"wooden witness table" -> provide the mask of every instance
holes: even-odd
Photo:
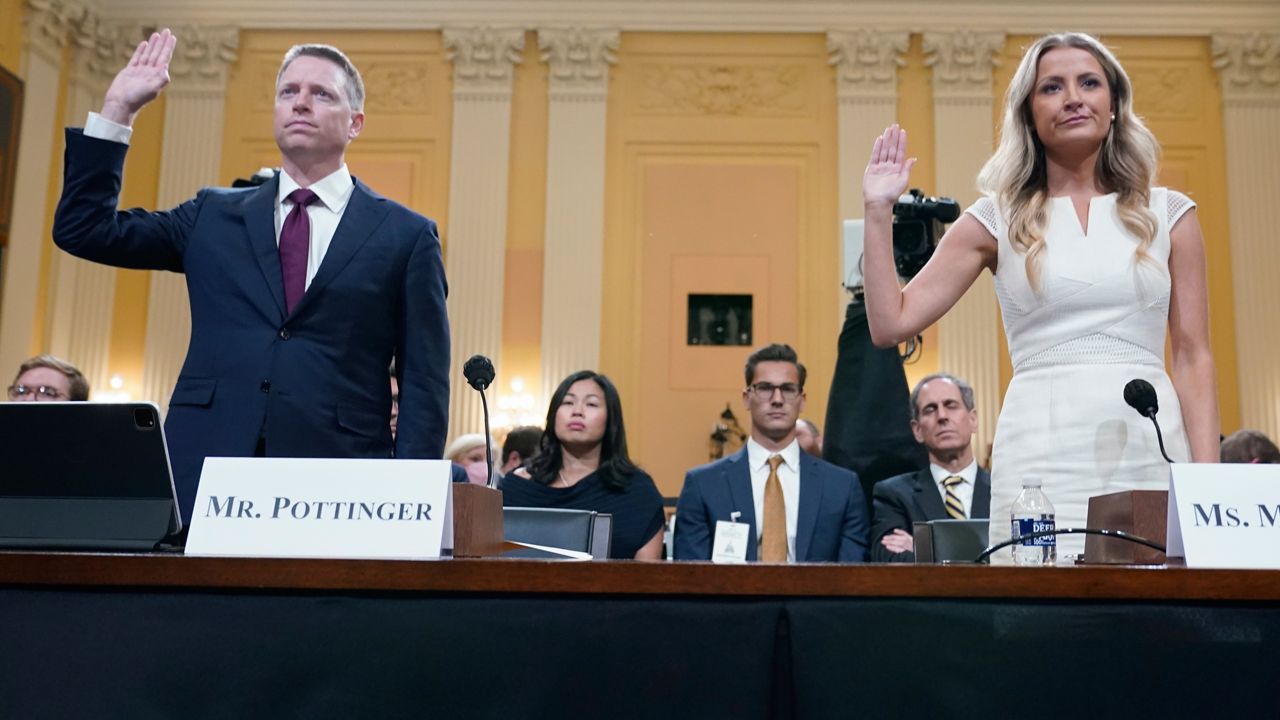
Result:
[[[717,566],[703,563],[565,562],[490,559],[423,562],[209,558],[153,555],[0,552],[0,713],[15,717],[875,717],[1085,714],[1090,717],[1214,716],[1228,707],[1275,718],[1280,709],[1280,572],[1144,567],[833,566]]]

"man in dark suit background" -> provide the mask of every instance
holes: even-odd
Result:
[[[911,393],[911,427],[915,439],[927,449],[930,464],[928,468],[881,481],[874,485],[871,559],[875,562],[914,562],[913,522],[943,519],[989,518],[990,496],[990,475],[975,462],[971,440],[977,421],[973,389],[962,379],[943,373],[923,377]]]
[[[440,458],[446,437],[450,348],[441,247],[434,222],[371,191],[347,172],[345,149],[364,127],[364,87],[358,71],[338,49],[322,45],[297,45],[285,55],[276,83],[273,130],[282,158],[281,172],[258,187],[237,190],[206,189],[174,210],[116,212],[122,169],[134,117],[169,83],[168,66],[177,40],[166,28],[141,44],[107,90],[101,113],[91,113],[84,131],[68,128],[63,193],[55,218],[54,239],[60,248],[85,259],[117,266],[185,273],[193,321],[189,349],[170,402],[165,428],[183,517],[189,519],[203,460],[206,456]],[[399,382],[399,417],[394,441],[389,426],[391,400],[386,368],[394,360]]]
[[[688,472],[677,506],[674,536],[674,558],[678,560],[710,560],[718,521],[737,522],[747,525],[745,560],[771,562],[861,562],[866,559],[868,521],[864,496],[855,473],[800,451],[796,436],[796,420],[804,408],[806,371],[791,346],[774,344],[753,352],[746,362],[743,402],[751,417],[751,431],[745,447],[739,452]]]

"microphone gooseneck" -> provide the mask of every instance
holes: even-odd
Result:
[[[1141,415],[1150,419],[1155,427],[1160,452],[1166,461],[1172,464],[1174,462],[1168,455],[1165,448],[1161,429],[1156,418],[1159,409],[1156,391],[1150,382],[1137,377],[1126,384],[1123,391],[1123,395],[1126,403]]]
[[[494,365],[490,359],[482,355],[477,354],[468,359],[464,364],[463,373],[468,384],[479,392],[481,397],[483,410],[487,473],[486,486],[494,488],[492,448],[489,413],[486,396],[484,390],[490,386],[496,375]]]
[[[976,564],[987,562],[991,555],[1001,549],[1012,546],[1026,539],[1072,534],[1084,534],[1115,538],[1149,547],[1162,553],[1166,552],[1166,547],[1154,541],[1135,535],[1118,530],[1086,528],[1062,528],[1052,530],[1038,531],[1017,536],[987,548],[972,561]]]

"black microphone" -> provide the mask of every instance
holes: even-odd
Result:
[[[495,377],[495,370],[492,361],[485,356],[476,354],[464,363],[463,370],[464,377],[470,386],[477,390],[483,392],[491,384]]]
[[[1157,395],[1155,389],[1148,381],[1139,378],[1131,380],[1124,388],[1123,395],[1126,403],[1133,408],[1140,414],[1151,419],[1156,430],[1160,451],[1163,457],[1170,463],[1174,462],[1168,455],[1165,449],[1161,430],[1156,417],[1159,408]]]
[[[495,369],[491,360],[485,356],[477,354],[473,356],[464,363],[463,370],[464,377],[469,385],[481,393],[484,422],[484,436],[487,466],[487,474],[486,487],[494,487],[492,448],[489,413],[484,390],[490,386],[496,375]]]

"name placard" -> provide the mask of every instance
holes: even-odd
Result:
[[[203,467],[186,547],[187,555],[332,558],[434,559],[453,544],[451,463],[441,460],[268,458],[207,458]]]
[[[1257,569],[1280,569],[1280,465],[1214,464],[1176,464],[1171,466],[1172,477],[1169,498],[1167,557],[1184,557],[1187,567],[1203,567]]]

